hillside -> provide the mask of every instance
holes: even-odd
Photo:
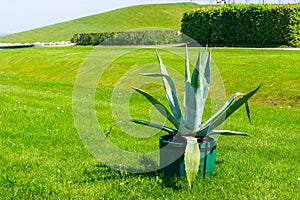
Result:
[[[99,14],[81,18],[40,28],[11,35],[3,37],[0,37],[0,43],[3,42],[44,42],[67,41],[76,33],[91,32],[96,32],[119,31],[127,30],[146,27],[164,28],[176,30],[180,29],[181,20],[183,13],[194,8],[200,7],[200,5],[192,3],[176,3],[174,4],[162,4],[140,5],[123,8]]]

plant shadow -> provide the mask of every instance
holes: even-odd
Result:
[[[162,184],[162,186],[165,187],[170,188],[174,190],[178,190],[182,189],[182,186],[178,184],[178,181],[182,178],[177,177],[167,176],[161,173],[162,181],[163,179]]]
[[[128,168],[121,168],[118,166],[114,167],[101,163],[97,163],[86,166],[83,170],[83,180],[77,180],[83,182],[95,182],[103,180],[107,181],[117,179],[137,178],[141,177],[148,178],[155,181],[163,187],[169,188],[173,190],[178,190],[182,189],[182,185],[178,182],[181,182],[182,178],[178,177],[164,175],[164,173],[160,170],[154,170],[150,171],[150,170],[154,168],[158,169],[160,167],[154,161],[146,157],[141,159],[141,163],[148,171],[139,173],[133,173],[134,169]]]
[[[178,176],[174,176],[166,175],[159,168],[158,164],[150,158],[146,157],[143,157],[140,162],[141,166],[143,166],[145,170],[139,173],[133,173],[137,169],[129,168],[122,168],[119,166],[109,166],[105,164],[101,163],[97,163],[93,165],[90,165],[83,171],[85,179],[84,182],[88,181],[89,182],[93,182],[101,180],[107,180],[133,178],[139,178],[141,177],[148,178],[155,181],[163,187],[171,189],[175,191],[181,190],[184,186],[183,181],[184,183],[185,179]],[[221,165],[225,163],[225,159],[219,159],[214,163]],[[159,169],[159,170],[151,170],[153,169]]]

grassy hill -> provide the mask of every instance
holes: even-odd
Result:
[[[97,32],[118,31],[134,29],[146,27],[165,28],[176,30],[180,29],[181,20],[183,13],[194,8],[200,7],[200,5],[192,3],[178,3],[174,4],[161,4],[141,5],[124,8],[119,9],[104,13],[81,18],[40,28],[11,35],[0,38],[0,42],[44,42],[67,41],[76,33],[91,32]]]

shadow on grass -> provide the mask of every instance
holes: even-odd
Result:
[[[225,163],[225,162],[222,158],[221,160],[217,160],[215,161],[215,165],[220,165]]]
[[[155,182],[163,187],[171,189],[175,191],[182,190],[186,185],[186,179],[177,176],[169,175],[165,175],[161,170],[151,171],[153,168],[157,169],[160,167],[154,161],[149,158],[145,157],[140,161],[141,166],[143,167],[144,171],[149,171],[142,173],[131,173],[137,169],[125,168],[121,166],[117,166],[113,167],[100,163],[98,163],[86,166],[83,172],[84,178],[83,182],[95,182],[103,180],[107,181],[112,180],[120,179],[121,180],[134,179],[138,180],[142,178],[148,179],[151,182]],[[225,159],[216,159],[216,165],[221,165],[225,163]]]
[[[123,168],[122,170],[114,168],[111,167],[101,163],[97,163],[92,165],[88,165],[83,171],[83,175],[84,179],[79,182],[85,182],[85,183],[89,182],[91,183],[105,180],[106,181],[114,180],[119,179],[140,179],[141,177],[146,179],[150,179],[151,181],[155,181],[163,187],[169,188],[173,190],[178,190],[182,189],[182,185],[179,183],[182,178],[164,175],[161,171],[154,171],[143,173],[129,173],[130,169],[124,170]],[[148,165],[153,164],[155,164],[150,162],[152,160],[143,160],[144,163]]]
[[[182,188],[182,186],[180,185],[178,185],[178,180],[183,178],[176,177],[166,176],[162,174],[161,175],[163,180],[162,182],[162,186],[173,189],[174,190],[181,190]]]

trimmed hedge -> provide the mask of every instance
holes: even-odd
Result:
[[[148,30],[131,31],[121,32],[115,32],[93,33],[86,33],[76,34],[72,37],[71,41],[79,45],[136,45],[152,45],[171,44],[182,43],[183,39],[182,35],[177,31],[171,30],[152,29]]]
[[[75,43],[78,45],[98,45],[105,41],[109,38],[118,33],[112,32],[105,32],[103,33],[82,33],[78,34],[78,33],[74,35],[71,39],[72,44],[73,43]]]
[[[296,47],[300,47],[300,4],[292,5],[257,5],[232,4],[228,5],[211,7],[204,7],[197,10],[185,13],[182,20],[181,31],[195,40],[202,45],[208,44],[218,46],[277,46],[286,45]]]

